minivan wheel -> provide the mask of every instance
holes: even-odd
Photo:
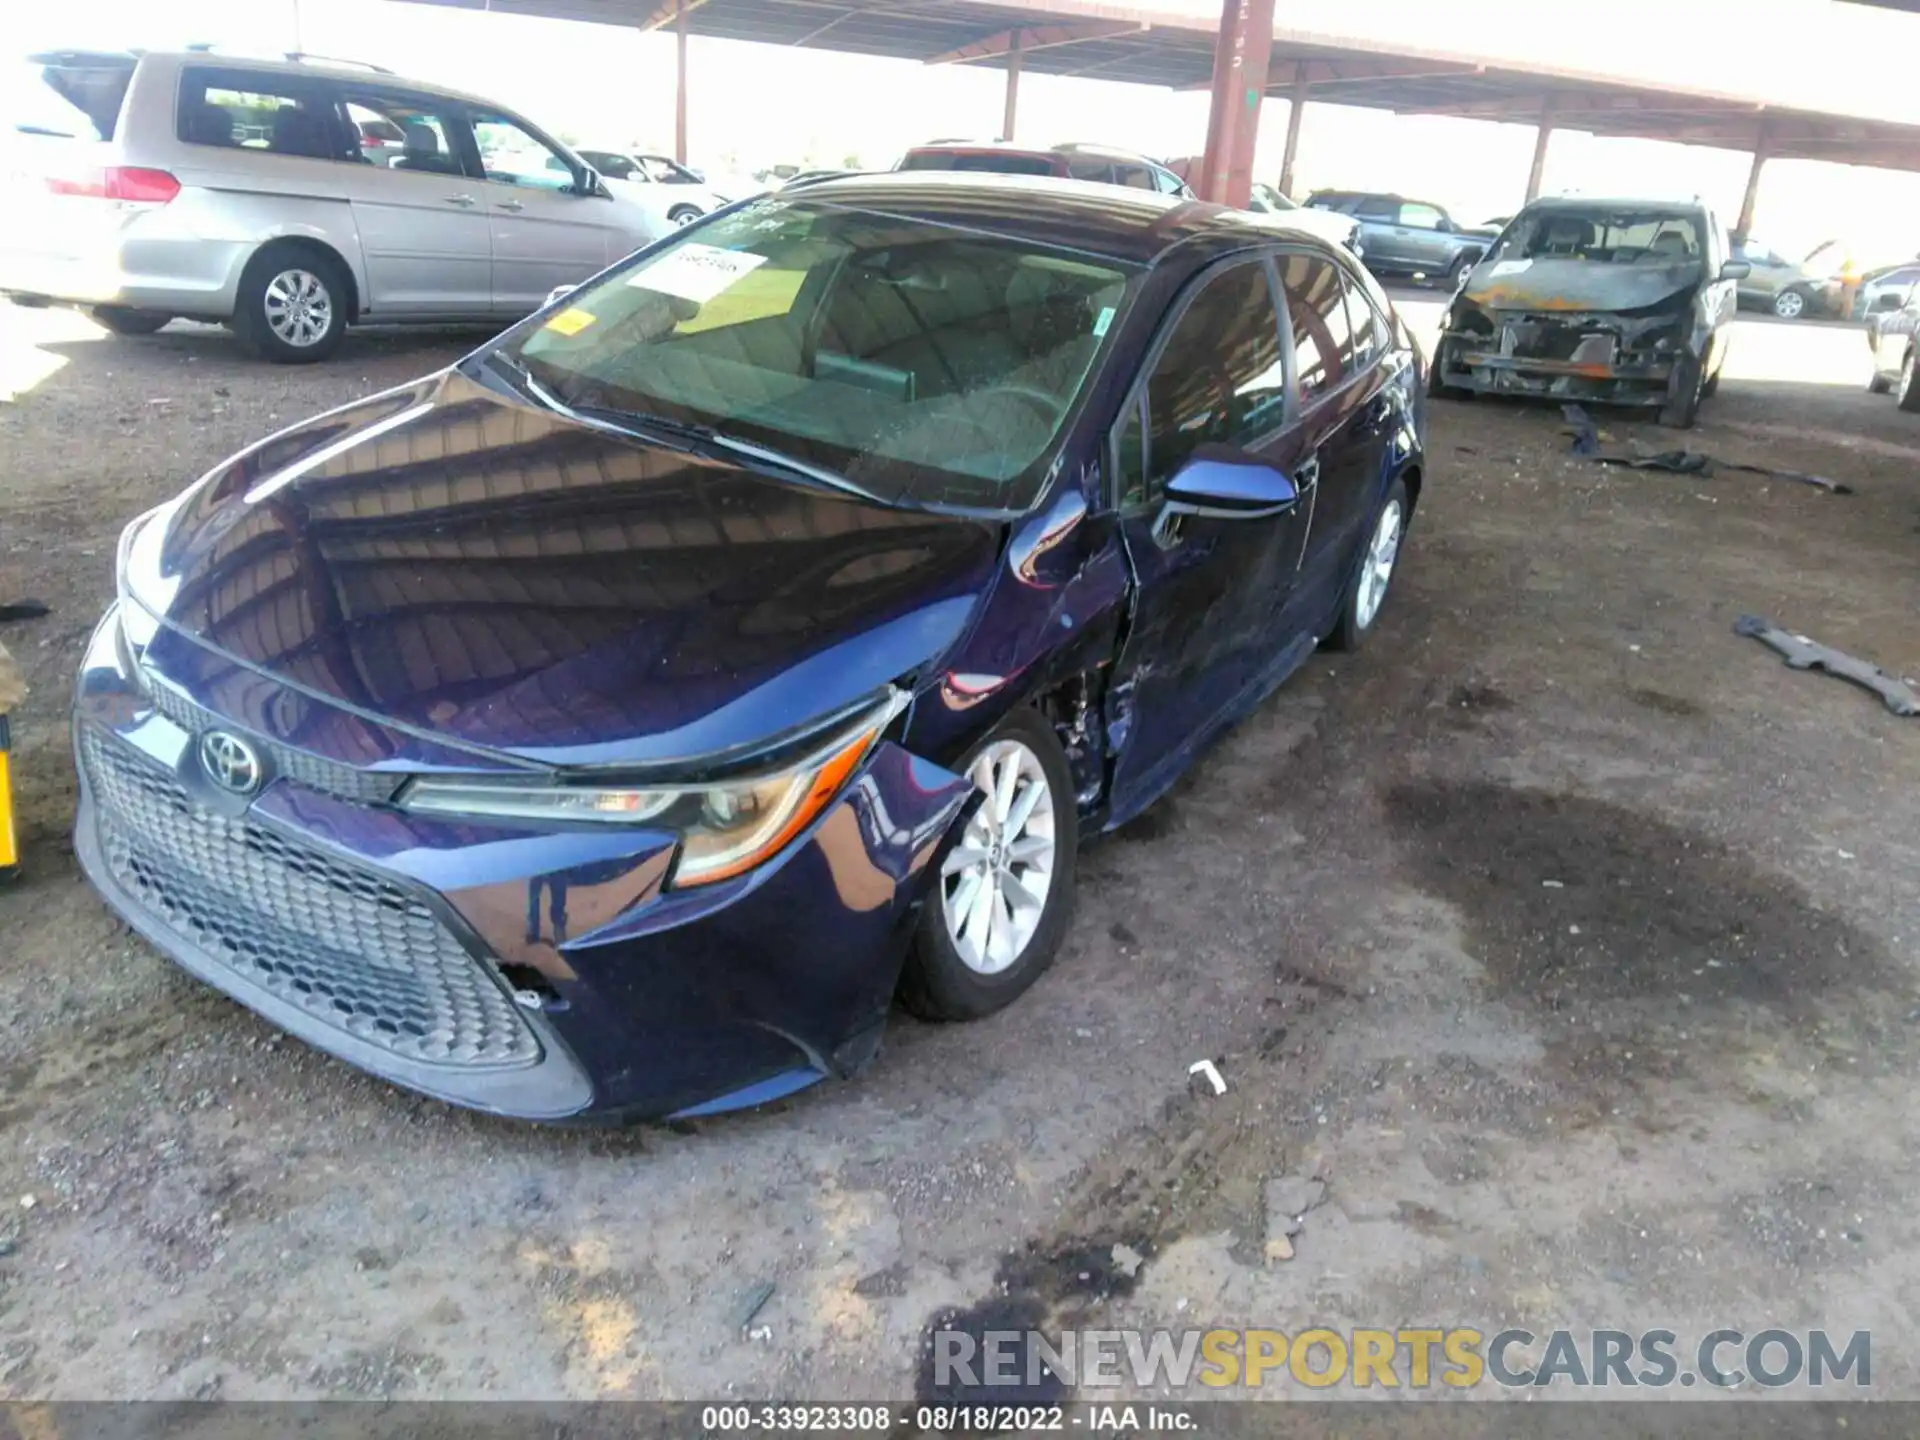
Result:
[[[1807,297],[1803,291],[1796,289],[1788,289],[1780,292],[1775,298],[1773,304],[1773,313],[1779,318],[1791,320],[1801,318],[1807,311]]]
[[[262,248],[247,265],[239,286],[233,327],[265,358],[276,363],[310,363],[326,358],[337,346],[347,325],[349,287],[336,261],[307,247],[277,243]]]
[[[152,334],[160,330],[175,317],[162,313],[136,310],[115,306],[95,306],[88,311],[89,318],[115,334],[131,336]]]
[[[1338,620],[1323,643],[1326,649],[1350,652],[1358,649],[1378,616],[1386,598],[1404,541],[1412,504],[1404,479],[1396,479],[1375,516],[1347,587]]]
[[[1906,412],[1920,412],[1920,370],[1917,370],[1915,352],[1910,348],[1903,361],[1897,395],[1898,408]]]
[[[696,207],[689,205],[679,205],[669,211],[668,218],[675,226],[684,226],[700,218],[703,212]]]
[[[1064,937],[1073,906],[1078,816],[1071,773],[1054,729],[1039,712],[1023,707],[1010,714],[956,768],[971,779],[983,798],[932,879],[900,984],[900,998],[909,1010],[926,1019],[947,1021],[980,1018],[1003,1008],[1025,991],[1050,965]]]

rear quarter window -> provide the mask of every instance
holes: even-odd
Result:
[[[94,141],[112,140],[136,62],[130,57],[98,56],[39,56],[21,63],[10,78],[13,83],[1,88],[8,128],[23,134]]]
[[[251,149],[273,154],[335,160],[347,158],[331,98],[305,77],[290,77],[267,72],[190,69],[183,73],[176,124],[180,141],[209,147]]]

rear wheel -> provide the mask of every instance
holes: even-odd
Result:
[[[1367,541],[1350,580],[1336,626],[1323,643],[1329,649],[1339,651],[1358,650],[1384,604],[1402,546],[1410,513],[1410,497],[1404,480],[1396,478],[1376,516]]]
[[[1459,256],[1446,274],[1446,286],[1449,294],[1457,294],[1469,273],[1479,261],[1480,255],[1470,252]]]
[[[1008,716],[960,766],[984,797],[935,877],[901,980],[901,1000],[914,1013],[933,1020],[964,1020],[987,1016],[1012,1002],[1049,967],[1062,940],[1072,912],[1077,842],[1077,817],[1071,773],[1053,727],[1037,711],[1023,708]]]
[[[1782,291],[1775,297],[1772,308],[1775,315],[1780,318],[1791,320],[1799,319],[1806,314],[1808,307],[1808,298],[1805,292],[1799,289],[1788,289]]]
[[[1876,361],[1874,369],[1870,376],[1866,386],[1868,393],[1877,395],[1888,393],[1892,387],[1892,381],[1890,377],[1878,370]]]
[[[684,226],[700,218],[703,212],[695,206],[689,205],[679,205],[674,207],[669,211],[668,218],[675,226]]]
[[[1904,358],[1897,395],[1897,404],[1902,411],[1920,413],[1920,373],[1917,373],[1915,352],[1910,349]]]
[[[350,289],[341,266],[329,256],[304,246],[275,243],[262,248],[246,266],[238,290],[233,327],[267,359],[277,363],[311,363],[326,358],[337,346],[347,325]]]
[[[95,306],[88,311],[90,318],[115,334],[130,336],[152,334],[164,327],[174,317],[164,313],[136,310],[115,306]]]

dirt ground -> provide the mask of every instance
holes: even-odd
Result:
[[[129,937],[80,881],[66,841],[74,791],[63,713],[81,643],[107,600],[118,526],[266,429],[446,362],[477,336],[358,337],[318,369],[261,366],[212,329],[116,341],[75,316],[1,309],[0,600],[45,599],[53,615],[0,629],[36,688],[15,722],[25,873],[0,902],[0,1397],[912,1396],[931,1317],[988,1303],[1079,1325],[1473,1325],[1873,1329],[1875,1394],[1920,1396],[1908,1322],[1920,1283],[1914,1079],[1920,1056],[1920,727],[1839,681],[1793,673],[1731,625],[1752,610],[1907,674],[1919,673],[1920,421],[1863,392],[1866,348],[1851,328],[1743,321],[1724,388],[1686,444],[1844,479],[1852,497],[1744,474],[1706,480],[1601,468],[1570,457],[1553,410],[1482,402],[1436,406],[1427,492],[1381,627],[1358,656],[1317,658],[1147,816],[1085,857],[1078,921],[1055,970],[1010,1013],[960,1029],[897,1020],[872,1072],[759,1113],[677,1127],[577,1133],[492,1122],[399,1093],[279,1035]],[[1326,1180],[1289,1261],[1268,1260],[1264,1185],[1287,1175]],[[1607,417],[1614,438],[1669,449],[1679,436]],[[1190,1093],[1189,1064],[1215,1059],[1228,1093]],[[741,1307],[769,1281],[775,1289],[745,1334]],[[1147,1257],[1133,1275],[1111,1260],[1117,1242]]]

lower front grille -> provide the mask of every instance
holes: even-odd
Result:
[[[539,1042],[505,990],[421,901],[402,888],[259,825],[214,814],[195,805],[176,776],[119,740],[89,726],[82,732],[82,754],[95,804],[101,851],[112,877],[141,908],[188,944],[243,978],[333,1027],[408,1061],[468,1069],[525,1067],[540,1059]]]

